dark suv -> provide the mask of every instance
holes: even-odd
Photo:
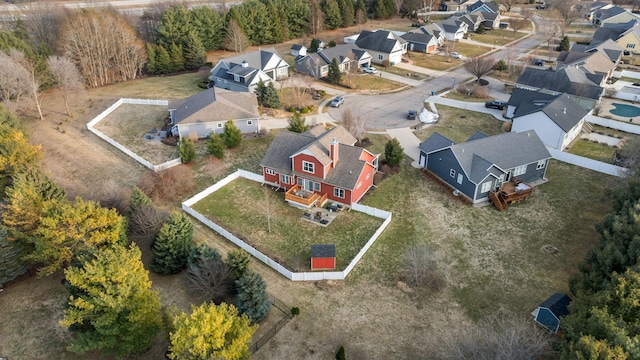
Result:
[[[544,61],[540,59],[535,59],[532,61],[533,65],[538,66],[542,66],[544,65]]]
[[[407,115],[407,119],[410,120],[414,120],[416,119],[417,111],[415,110],[409,110]]]
[[[491,108],[501,110],[503,110],[506,105],[506,102],[504,101],[496,100],[493,100],[485,102],[485,107],[487,108]]]

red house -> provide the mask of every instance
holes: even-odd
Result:
[[[327,130],[319,125],[303,133],[298,133],[287,131],[279,131],[261,162],[265,182],[286,189],[285,200],[293,205],[304,207],[319,206],[329,201],[350,205],[360,200],[373,184],[373,179],[377,169],[379,155],[371,153],[363,148],[354,146],[357,140],[344,128],[340,126]]]
[[[334,244],[321,244],[317,245],[311,245],[311,270],[331,270],[335,269],[336,265],[336,252]]]

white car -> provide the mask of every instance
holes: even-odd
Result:
[[[377,72],[377,69],[373,67],[364,67],[363,70],[365,73],[374,74]]]
[[[462,59],[462,55],[457,52],[453,52],[452,51],[451,56],[454,58],[458,59]]]

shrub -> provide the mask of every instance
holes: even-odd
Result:
[[[168,215],[165,211],[159,210],[152,205],[143,205],[138,207],[130,213],[128,220],[129,220],[129,228],[133,234],[152,237],[156,237],[161,227],[166,220]]]
[[[192,140],[187,138],[182,138],[179,143],[179,155],[180,159],[183,164],[187,164],[194,160],[196,154],[195,151],[195,146]]]
[[[242,138],[242,132],[235,124],[232,120],[228,120],[225,124],[223,133],[220,135],[225,145],[229,148],[233,148],[241,144]]]
[[[232,269],[226,264],[222,260],[217,250],[204,244],[193,247],[189,259],[189,264],[187,274],[190,289],[206,299],[218,303],[222,301],[226,296],[230,294],[233,288]]]
[[[251,259],[249,254],[245,251],[241,249],[237,248],[229,252],[228,251],[226,262],[231,268],[233,272],[233,276],[234,280],[236,280],[243,276],[244,273],[248,270],[249,264]]]
[[[168,220],[161,228],[153,247],[153,258],[152,269],[159,274],[174,274],[179,272],[187,266],[189,256],[192,244],[193,229],[193,225],[187,215],[181,212],[174,211]]]
[[[237,306],[239,313],[247,315],[253,322],[258,322],[264,318],[268,313],[271,306],[271,302],[266,292],[266,283],[260,275],[254,271],[248,270],[235,282],[238,294],[237,297]]]
[[[398,140],[394,138],[387,142],[385,146],[385,157],[387,162],[390,166],[394,166],[399,165],[403,158],[403,149],[400,144]]]
[[[209,138],[207,141],[207,148],[209,153],[219,159],[222,159],[224,156],[224,147],[225,145],[221,137],[213,132],[212,131]]]
[[[188,166],[178,165],[158,173],[147,172],[138,186],[152,198],[157,201],[162,200],[169,202],[174,202],[179,200],[191,193],[195,185],[192,169]]]
[[[133,213],[140,207],[144,205],[150,205],[152,204],[151,200],[140,188],[136,186],[133,190],[131,197],[129,201],[129,210]]]

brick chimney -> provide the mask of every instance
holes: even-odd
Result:
[[[339,157],[339,143],[338,143],[336,138],[334,137],[330,145],[330,157],[333,163],[333,167],[335,168],[337,164]]]

